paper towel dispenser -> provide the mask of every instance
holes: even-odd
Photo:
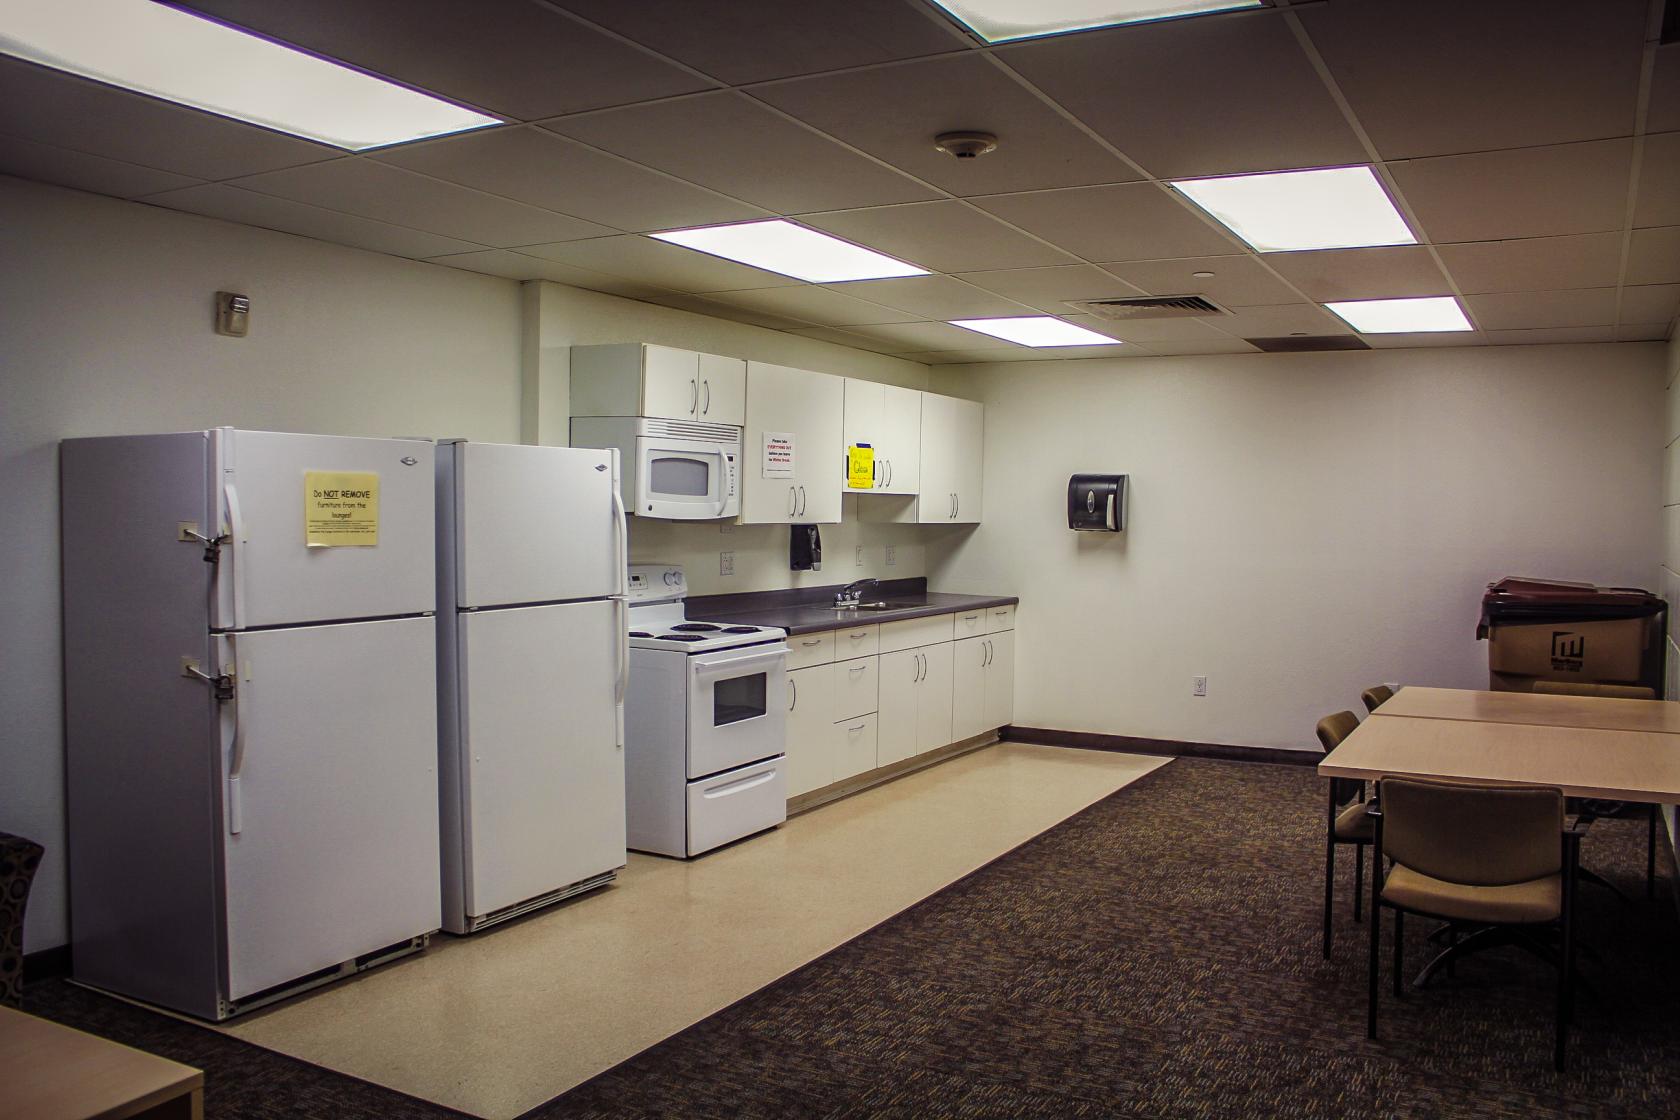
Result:
[[[1111,474],[1076,474],[1070,477],[1068,489],[1068,526],[1073,530],[1119,532],[1124,529],[1126,486],[1127,476]]]

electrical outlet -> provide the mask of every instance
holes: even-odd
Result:
[[[1208,677],[1199,675],[1192,678],[1193,686],[1193,697],[1206,697],[1208,694]]]
[[[885,564],[890,567],[896,565],[896,547],[892,545],[887,545],[885,549]]]
[[[730,576],[734,574],[735,553],[732,551],[724,551],[719,553],[719,572],[720,576]]]
[[[864,548],[861,544],[855,547],[855,566],[861,566],[864,564]]]
[[[730,534],[735,532],[737,525],[733,522],[727,521],[719,522],[720,534]]]

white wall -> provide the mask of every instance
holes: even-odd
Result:
[[[929,547],[930,582],[938,589],[1018,593],[1016,722],[1022,725],[1203,742],[1292,747],[1313,745],[1313,723],[1329,711],[1359,707],[1360,688],[1383,681],[1485,688],[1485,648],[1474,639],[1480,592],[1489,580],[1512,574],[1649,585],[1662,537],[1650,514],[1661,488],[1664,366],[1662,344],[1405,350],[935,367],[932,387],[986,402],[984,522],[977,532]],[[1066,477],[1084,471],[1130,474],[1130,527],[1121,535],[1076,534],[1065,527]],[[1191,676],[1210,677],[1209,697],[1191,698]],[[1680,531],[1671,506],[1671,542]]]
[[[535,442],[566,444],[570,345],[642,341],[919,388],[927,386],[927,366],[777,331],[659,306],[642,304],[556,284],[537,283],[540,327],[537,387],[526,392],[527,434],[535,433]],[[821,527],[825,564],[821,572],[791,572],[788,568],[789,529],[785,526],[736,526],[707,522],[631,521],[631,559],[637,562],[671,562],[684,564],[693,595],[842,583],[862,577],[901,578],[924,575],[923,538],[933,531],[917,526],[857,523],[854,503],[872,499],[847,497],[843,524]],[[733,576],[720,575],[720,552],[734,552]],[[895,564],[886,564],[888,546],[893,547]]]

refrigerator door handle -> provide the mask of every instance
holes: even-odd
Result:
[[[241,691],[237,639],[231,635],[226,635],[228,662],[226,676],[233,681],[229,701],[233,706],[233,739],[229,749],[227,808],[227,824],[230,835],[238,835],[242,830],[242,806],[240,783],[246,753],[247,737]]]
[[[245,620],[244,599],[244,588],[245,580],[242,572],[244,549],[247,540],[244,521],[235,484],[230,482],[225,485],[224,494],[228,517],[228,543],[232,550],[232,562],[230,566],[232,582],[232,629],[242,629]]]

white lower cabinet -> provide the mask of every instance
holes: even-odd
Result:
[[[1014,653],[1013,631],[959,640],[953,644],[955,665],[953,676],[953,738],[962,740],[1011,723],[1013,716]]]
[[[834,736],[835,666],[830,663],[787,672],[788,708],[786,735],[786,761],[789,798],[827,785],[837,780],[834,774],[835,740]]]
[[[878,740],[879,765],[889,765],[952,743],[952,719],[953,647],[950,641],[882,655],[880,669]]]
[[[870,714],[835,724],[836,751],[833,781],[839,781],[878,768],[877,731],[877,714]]]
[[[1006,726],[1013,723],[1015,670],[1014,631],[992,633],[985,640],[990,646],[990,655],[985,668],[985,716],[983,730]]]

